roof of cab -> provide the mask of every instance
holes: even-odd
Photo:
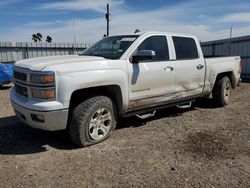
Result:
[[[157,34],[164,34],[174,36],[179,36],[194,37],[198,37],[196,35],[192,34],[182,33],[168,32],[153,31],[148,31],[150,32],[142,32],[138,34],[142,35]]]
[[[164,34],[174,36],[178,36],[189,37],[198,38],[197,36],[192,34],[178,33],[168,32],[152,31],[146,31],[148,32],[144,32],[130,33],[122,34],[114,35],[112,36],[127,35],[136,35],[138,36],[149,35],[156,34],[154,35],[160,34]]]

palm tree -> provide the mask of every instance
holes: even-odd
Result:
[[[46,42],[51,43],[52,42],[52,38],[49,36],[47,36]]]
[[[39,42],[42,41],[42,34],[41,33],[37,33],[37,35],[36,33],[37,39]]]
[[[35,42],[37,42],[38,39],[36,34],[33,34],[32,36],[32,40]]]

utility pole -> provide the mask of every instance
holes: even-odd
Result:
[[[76,43],[76,36],[75,23],[75,19],[73,22],[73,42]]]
[[[76,37],[75,24],[75,19],[73,22],[73,45],[72,46],[73,54],[75,54],[76,50],[76,46],[75,48],[76,42]]]
[[[230,40],[232,37],[232,26],[230,29]]]
[[[231,44],[232,32],[232,28],[231,26],[230,31],[229,44],[228,52],[228,56],[232,55],[231,54]]]
[[[105,14],[107,23],[107,29],[106,36],[109,36],[109,28],[110,16],[109,7],[109,3],[107,3],[107,13]]]

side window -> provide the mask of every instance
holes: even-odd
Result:
[[[155,51],[155,55],[153,59],[153,61],[156,61],[169,60],[169,54],[167,40],[166,36],[151,36],[143,41],[139,46],[137,50],[151,50]]]
[[[177,60],[190,59],[194,59],[199,58],[199,57],[196,44],[194,39],[192,38],[182,37],[178,37],[174,36],[173,39],[176,54],[176,58]]]

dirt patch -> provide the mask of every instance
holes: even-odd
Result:
[[[111,137],[106,141],[87,148],[77,149],[72,143],[65,132],[48,132],[34,129],[24,125],[17,120],[11,106],[9,96],[10,88],[0,89],[0,187],[130,187],[250,187],[250,94],[250,84],[243,84],[234,91],[229,105],[223,108],[216,108],[211,100],[202,100],[195,104],[193,108],[186,110],[171,108],[157,112],[155,117],[142,121],[135,117],[120,119],[116,129]]]
[[[217,158],[224,159],[232,157],[232,153],[231,153],[229,145],[230,145],[230,140],[222,137],[221,135],[218,135],[214,133],[204,132],[198,132],[196,133],[192,133],[188,136],[187,140],[184,144],[184,150],[193,154],[194,157],[199,156],[204,157],[209,159],[213,159]]]

